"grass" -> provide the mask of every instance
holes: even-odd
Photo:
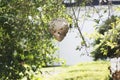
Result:
[[[43,68],[42,70],[43,74],[42,78],[43,76],[42,80],[109,80],[109,69],[108,71],[109,62],[105,61],[95,61],[97,62],[92,62],[82,63],[72,66],[57,67]]]

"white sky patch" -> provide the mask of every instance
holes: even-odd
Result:
[[[38,7],[37,10],[40,10],[38,11],[42,12],[42,7]]]

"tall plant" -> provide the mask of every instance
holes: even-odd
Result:
[[[95,35],[94,37],[95,39],[93,43],[94,47],[94,52],[93,50],[92,54],[95,59],[95,60],[100,59],[105,59],[109,57],[109,58],[114,57],[119,57],[120,55],[119,50],[120,52],[120,35],[119,37],[120,31],[119,33],[120,29],[120,22],[119,24],[120,18],[117,16],[111,16],[111,18],[107,19],[101,26],[97,28],[97,32],[93,34]]]

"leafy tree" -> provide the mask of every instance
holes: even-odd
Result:
[[[51,19],[59,17],[63,17],[68,18],[68,16],[64,14],[65,10],[65,8],[62,4],[61,0],[0,0],[0,79],[3,80],[17,80],[22,78],[25,76],[26,76],[28,80],[29,80],[33,79],[30,77],[33,75],[29,75],[29,71],[35,71],[39,69],[39,68],[43,66],[48,66],[46,65],[51,64],[56,60],[57,60],[56,56],[54,54],[56,50],[56,48],[54,45],[51,34],[48,31],[48,23]]]
[[[102,25],[96,28],[97,32],[96,35],[96,39],[94,41],[93,45],[95,48],[93,52],[91,53],[95,59],[95,60],[100,59],[106,59],[107,57],[111,58],[112,57],[119,57],[120,55],[119,50],[120,52],[120,35],[119,37],[120,33],[120,22],[119,24],[120,18],[117,16],[111,16],[111,18],[107,19]]]

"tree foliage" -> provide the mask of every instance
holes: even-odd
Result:
[[[111,16],[111,18],[107,19],[101,26],[97,27],[96,31],[97,30],[96,34],[95,39],[93,44],[94,46],[95,47],[93,52],[92,53],[92,54],[95,59],[95,60],[100,59],[106,59],[108,57],[119,57],[120,55],[119,50],[120,52],[120,18],[117,16]]]
[[[30,70],[35,71],[41,67],[43,66],[47,66],[47,64],[51,64],[56,60],[56,56],[52,55],[55,53],[56,49],[52,40],[52,36],[51,35],[48,31],[48,24],[51,19],[59,17],[63,17],[68,18],[68,16],[64,14],[65,10],[65,7],[60,3],[62,3],[61,0],[0,0],[0,78],[3,80],[17,80],[22,78],[25,76],[26,76],[28,80],[29,80],[31,76],[28,74]]]

